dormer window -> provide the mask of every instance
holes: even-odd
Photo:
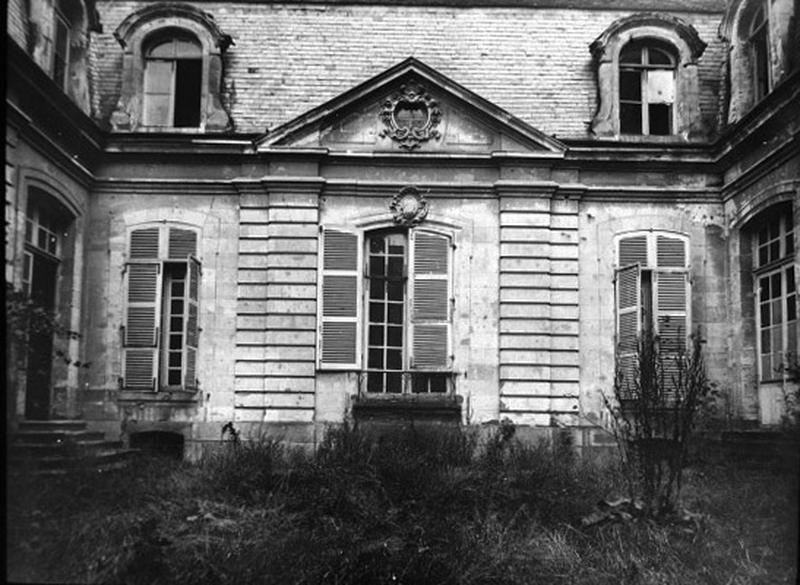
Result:
[[[232,43],[231,37],[221,31],[211,15],[191,5],[166,2],[150,4],[125,18],[114,33],[123,49],[123,79],[119,99],[110,119],[114,131],[173,132],[223,132],[231,129],[232,123],[222,99],[223,54]]]
[[[60,88],[66,91],[68,87],[69,78],[70,48],[71,24],[63,11],[63,7],[60,1],[55,11],[55,26],[53,60],[51,72],[53,78]]]
[[[698,61],[706,46],[693,27],[677,17],[650,13],[641,13],[622,18],[612,23],[590,46],[597,68],[598,96],[598,108],[591,125],[592,132],[597,137],[622,139],[631,141],[684,140],[705,136],[707,130],[702,118],[698,98]]]
[[[619,94],[620,132],[624,134],[669,135],[674,133],[675,74],[676,58],[669,47],[648,41],[629,43],[621,52],[619,62]]]
[[[756,103],[764,98],[770,90],[769,67],[768,21],[765,15],[765,9],[763,5],[757,10],[750,24],[748,39],[750,51],[754,97]]]
[[[178,35],[166,39],[162,37],[146,51],[145,61],[143,103],[143,122],[145,126],[182,127],[196,127],[200,126],[202,65],[202,51],[198,41],[186,35]]]

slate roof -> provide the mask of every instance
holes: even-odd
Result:
[[[596,111],[595,69],[588,46],[614,21],[633,12],[624,10],[490,6],[464,6],[328,3],[204,2],[194,4],[212,15],[222,31],[234,38],[226,56],[224,98],[229,104],[237,133],[262,133],[279,127],[377,75],[409,57],[416,58],[452,80],[546,134],[560,138],[587,138],[589,124]],[[127,15],[147,3],[124,0],[98,2],[104,33],[93,35],[97,118],[107,121],[117,102],[121,80],[122,51],[111,33]],[[708,46],[699,62],[702,114],[711,128],[716,127],[725,47],[716,34],[722,13],[698,12],[672,12],[695,27]],[[716,5],[706,0],[700,4],[706,10]]]

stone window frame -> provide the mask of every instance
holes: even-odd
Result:
[[[89,4],[83,0],[30,0],[28,7],[28,15],[30,26],[28,50],[32,58],[53,80],[59,88],[72,98],[85,113],[90,113],[90,103],[88,73],[88,52],[90,31],[101,32],[96,13]],[[56,79],[56,59],[55,38],[59,21],[65,25],[67,36],[66,57],[60,77]]]
[[[171,3],[164,3],[148,6],[128,16],[117,28],[113,34],[123,48],[123,79],[119,100],[110,120],[113,131],[161,132],[184,133],[221,132],[231,130],[233,126],[230,116],[223,105],[221,97],[224,53],[233,42],[231,36],[222,32],[210,14],[188,5]],[[198,127],[145,126],[143,122],[143,107],[145,56],[144,52],[148,43],[154,36],[169,34],[170,30],[196,38],[202,50],[202,70],[200,108],[200,119]]]
[[[754,107],[763,101],[772,90],[780,84],[797,65],[792,59],[793,43],[797,43],[797,34],[792,32],[792,24],[796,16],[795,2],[791,0],[734,0],[728,4],[720,29],[720,38],[730,43],[728,64],[730,79],[730,100],[728,106],[727,122],[731,124],[737,122]],[[753,20],[761,8],[764,12],[766,29],[767,71],[767,95],[760,96],[756,90],[754,80],[755,66],[753,62],[752,27]]]
[[[664,141],[687,140],[704,136],[704,132],[699,103],[698,61],[707,45],[692,26],[677,17],[648,13],[639,13],[619,19],[610,25],[589,47],[597,69],[598,97],[598,109],[591,123],[591,131],[596,137],[633,141],[659,142]],[[632,42],[648,40],[671,47],[677,57],[675,86],[674,121],[673,134],[663,136],[621,134],[619,108],[619,59],[622,48]]]

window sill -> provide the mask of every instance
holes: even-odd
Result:
[[[137,402],[179,404],[194,404],[199,402],[200,397],[200,393],[195,391],[176,390],[155,392],[149,391],[128,390],[124,389],[119,392],[118,402]]]

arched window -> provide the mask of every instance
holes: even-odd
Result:
[[[176,30],[171,37],[166,38],[162,35],[146,49],[143,94],[143,123],[147,126],[184,127],[198,127],[200,123],[202,72],[202,50],[197,40],[186,34]]]
[[[229,130],[233,124],[222,100],[223,54],[232,43],[231,37],[221,31],[211,15],[191,5],[171,2],[160,2],[148,5],[126,17],[114,33],[124,51],[122,84],[116,109],[111,114],[110,123],[114,131],[146,131],[219,132]]]
[[[631,42],[622,49],[619,60],[619,96],[620,132],[624,134],[668,135],[673,133],[674,124],[675,80],[676,57],[668,46],[649,40]]]
[[[748,38],[752,71],[751,71],[754,96],[756,102],[764,98],[770,89],[769,58],[768,23],[765,7],[762,3],[757,9],[750,22]]]
[[[590,46],[597,67],[598,107],[591,126],[592,132],[599,137],[623,137],[632,141],[653,140],[657,137],[667,137],[671,140],[703,137],[708,131],[702,119],[699,101],[698,61],[706,46],[692,26],[675,17],[650,13],[643,13],[624,17],[612,23]]]
[[[321,309],[319,315],[319,368],[329,370],[360,370],[363,391],[371,394],[444,393],[452,390],[452,281],[453,249],[451,236],[419,227],[371,230],[365,233],[341,228],[324,228],[321,261]]]
[[[757,344],[759,361],[759,381],[764,382],[779,380],[785,375],[787,366],[796,364],[798,348],[798,320],[795,266],[795,231],[791,204],[784,204],[769,209],[756,218],[750,226],[752,248],[754,286],[756,293]]]

